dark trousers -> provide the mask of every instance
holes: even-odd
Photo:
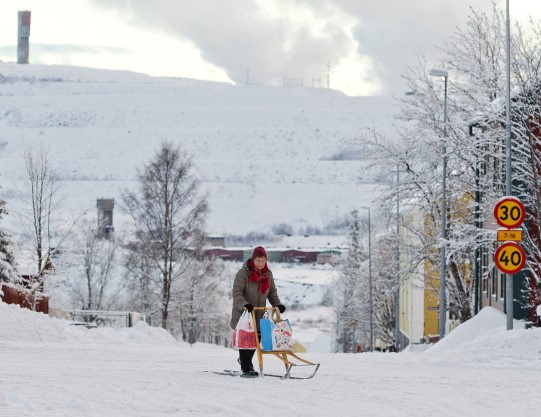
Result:
[[[239,359],[241,367],[242,372],[249,372],[247,371],[253,370],[253,366],[252,361],[255,351],[255,349],[239,349]]]

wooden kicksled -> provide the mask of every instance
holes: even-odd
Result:
[[[264,377],[263,359],[264,355],[272,355],[276,357],[284,363],[287,372],[280,378],[285,379],[292,378],[290,374],[293,367],[301,366],[314,367],[313,373],[305,377],[297,376],[293,377],[296,379],[309,379],[313,377],[318,370],[320,365],[301,358],[292,351],[290,350],[263,350],[258,332],[255,332],[256,336],[256,349],[258,360],[260,377]],[[275,323],[282,321],[278,307],[255,307],[251,314],[252,314],[254,329],[258,329],[256,314],[255,315],[256,310],[265,310],[272,311],[271,318]]]

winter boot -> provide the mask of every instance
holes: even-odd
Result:
[[[243,376],[255,377],[259,375],[253,368],[252,359],[256,350],[252,350],[240,349],[239,352],[239,356],[238,361],[241,366],[241,371],[242,369]]]

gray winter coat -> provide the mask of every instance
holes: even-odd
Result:
[[[233,300],[232,313],[230,325],[232,329],[234,329],[243,312],[243,306],[247,304],[251,304],[255,307],[265,307],[267,298],[273,308],[282,304],[278,296],[273,277],[272,271],[268,268],[269,278],[269,289],[264,293],[259,293],[259,282],[250,282],[249,279],[251,272],[248,266],[248,261],[246,261],[236,275],[233,285],[232,294]],[[262,309],[261,311],[256,311],[257,323],[259,326],[259,319],[263,316],[264,312]]]

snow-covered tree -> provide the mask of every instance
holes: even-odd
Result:
[[[25,169],[22,189],[19,190],[19,199],[22,204],[13,210],[23,235],[27,239],[22,244],[24,250],[29,245],[30,259],[35,268],[25,271],[30,279],[25,283],[33,297],[34,308],[49,276],[53,273],[54,267],[52,260],[54,253],[60,253],[64,242],[70,233],[75,221],[67,221],[64,217],[61,210],[63,201],[60,191],[59,181],[49,149],[44,146],[32,149],[29,147],[25,148],[24,153]]]
[[[365,246],[361,240],[361,222],[357,209],[351,212],[352,219],[349,234],[349,245],[348,250],[341,264],[341,270],[334,291],[334,307],[336,318],[336,342],[335,350],[343,352],[354,352],[356,345],[360,344],[366,347],[370,345],[369,333],[370,313],[369,296],[368,255]]]
[[[222,343],[225,335],[230,333],[229,325],[230,315],[230,304],[226,302],[227,293],[231,290],[224,285],[225,280],[221,276],[216,263],[205,257],[201,257],[190,264],[190,270],[186,271],[185,279],[177,281],[173,287],[173,300],[172,304],[174,309],[173,317],[178,317],[178,320],[173,320],[179,328],[182,339],[192,344],[198,340],[213,343],[220,338]],[[202,249],[196,252],[202,254]]]
[[[76,265],[76,269],[71,272],[72,275],[67,282],[67,287],[75,305],[84,310],[107,310],[118,301],[117,296],[119,289],[114,284],[114,274],[117,263],[119,244],[117,240],[100,238],[93,222],[83,222],[74,239],[71,254]]]
[[[506,113],[505,94],[506,89],[505,54],[505,18],[493,2],[493,13],[489,15],[472,11],[467,28],[458,32],[451,43],[444,48],[444,60],[457,78],[454,90],[457,100],[453,110],[458,118],[454,124],[453,151],[456,156],[456,162],[450,171],[451,185],[462,194],[454,195],[457,216],[463,219],[459,227],[451,228],[449,238],[450,253],[448,259],[450,276],[454,279],[460,273],[464,278],[460,280],[454,280],[449,288],[450,301],[454,301],[462,319],[467,319],[468,304],[464,300],[473,293],[468,287],[467,277],[471,274],[458,259],[470,259],[470,265],[475,265],[471,255],[476,247],[483,247],[485,252],[491,253],[494,237],[478,227],[478,223],[491,218],[495,202],[505,194],[506,151],[505,142]],[[521,198],[527,207],[528,218],[525,229],[526,238],[524,243],[529,253],[527,269],[533,280],[530,284],[539,285],[539,262],[541,258],[538,226],[539,188],[538,174],[541,165],[537,163],[541,149],[539,145],[539,104],[541,98],[538,87],[541,74],[541,54],[538,47],[541,37],[540,22],[531,20],[526,30],[517,24],[513,25],[511,44],[511,83],[512,93],[510,130],[512,135],[511,162],[512,194]],[[531,288],[538,293],[536,300],[523,300],[527,303],[534,301],[535,306],[539,301],[539,288]],[[470,197],[469,211],[464,198],[467,193]],[[464,175],[453,178],[453,170]],[[471,131],[465,132],[466,125]]]
[[[161,320],[160,309],[161,304],[160,289],[162,281],[158,270],[153,267],[153,261],[144,249],[143,243],[136,241],[126,244],[127,249],[123,264],[125,273],[124,273],[126,300],[127,305],[135,311],[143,313],[153,322]]]
[[[401,224],[409,233],[418,237],[410,261],[412,267],[422,262],[427,266],[427,274],[437,277],[439,273],[440,247],[446,246],[447,281],[448,301],[461,321],[467,320],[473,313],[473,268],[478,247],[490,248],[495,237],[479,226],[485,221],[491,219],[495,202],[505,193],[505,19],[494,3],[492,14],[481,13],[472,9],[465,28],[458,28],[451,40],[440,49],[443,55],[439,64],[429,65],[425,59],[419,59],[418,66],[410,69],[404,76],[411,90],[401,101],[400,123],[394,138],[382,137],[377,131],[371,134],[378,165],[387,184],[381,203],[390,214],[394,206],[410,207],[420,214],[421,224]],[[537,145],[531,143],[532,120],[537,123],[538,109],[520,103],[520,98],[536,90],[531,88],[539,78],[541,56],[538,46],[541,33],[539,23],[532,22],[528,32],[515,25],[512,42],[512,82],[515,87],[512,109],[513,153],[513,178],[521,178],[520,184],[514,180],[514,195],[523,195],[530,207],[535,207],[538,190],[536,160]],[[447,196],[446,231],[445,239],[441,238],[442,167],[444,149],[448,165],[445,175]],[[429,69],[434,66],[446,68],[449,72],[447,98],[448,105],[447,124],[444,119],[444,80],[429,76]],[[535,253],[540,248],[537,243],[529,249]],[[529,269],[539,270],[534,264]],[[397,181],[397,169],[401,178]]]
[[[26,172],[25,183],[25,197],[30,201],[27,201],[29,207],[24,214],[26,221],[26,228],[31,230],[31,234],[34,248],[34,252],[36,259],[36,277],[39,279],[44,273],[46,264],[51,254],[51,248],[54,230],[53,217],[59,207],[58,192],[58,179],[51,160],[48,149],[43,147],[35,151],[27,148],[24,155]]]
[[[16,268],[16,262],[11,248],[12,248],[13,243],[8,233],[0,226],[0,282],[19,282],[19,277]],[[0,199],[0,222],[6,213],[7,214],[5,206],[6,204],[4,200]]]
[[[395,235],[389,234],[380,236],[373,245],[376,249],[372,251],[373,263],[372,271],[373,307],[374,337],[382,342],[386,345],[391,346],[395,344],[396,336],[395,332],[396,308],[395,304],[397,291],[397,244]]]

